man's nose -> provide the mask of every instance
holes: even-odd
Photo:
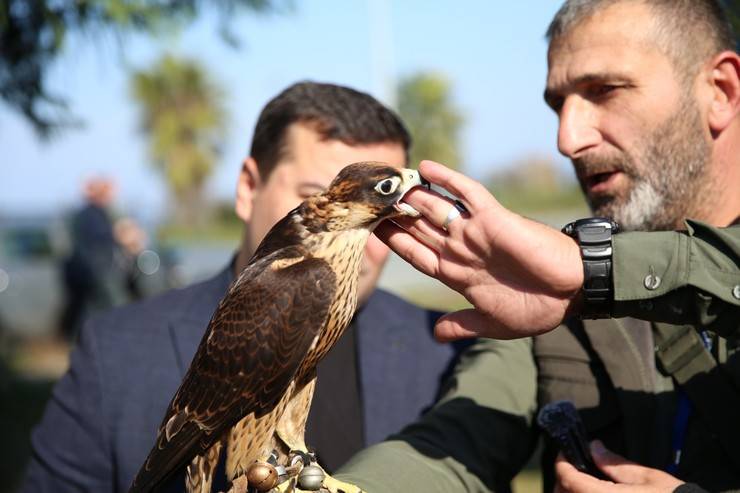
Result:
[[[596,124],[596,116],[593,106],[586,100],[576,95],[570,95],[564,102],[559,115],[558,148],[563,155],[570,158],[576,158],[585,151],[599,144],[601,140],[601,136]]]

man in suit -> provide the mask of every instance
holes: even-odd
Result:
[[[56,386],[44,416],[32,435],[33,453],[23,491],[126,491],[153,443],[165,409],[185,373],[214,309],[235,276],[246,264],[268,229],[302,200],[325,187],[342,167],[352,162],[372,160],[403,166],[407,160],[410,137],[397,116],[368,95],[335,85],[306,82],[291,86],[265,105],[256,125],[250,155],[243,163],[237,185],[236,212],[246,225],[241,246],[230,266],[211,280],[98,316],[86,323],[72,357],[69,371]],[[441,380],[455,354],[453,346],[435,343],[430,332],[438,314],[421,309],[374,288],[388,254],[387,247],[373,236],[366,247],[359,287],[359,309],[350,327],[318,369],[318,382],[308,423],[307,443],[316,449],[320,461],[331,471],[363,446],[377,442],[415,418],[435,397]],[[182,477],[172,483],[173,491],[182,490]]]

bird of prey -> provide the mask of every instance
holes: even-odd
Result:
[[[266,461],[274,450],[283,462],[291,451],[308,452],[303,435],[315,383],[317,363],[325,356],[350,322],[356,308],[358,280],[364,246],[373,229],[384,219],[400,215],[419,216],[415,209],[400,201],[405,193],[422,182],[417,170],[397,168],[380,163],[363,162],[346,166],[324,192],[311,196],[289,213],[270,230],[216,309],[182,383],[171,401],[158,433],[155,444],[133,483],[129,493],[154,492],[186,465],[186,485],[189,492],[208,492],[222,448],[226,448],[226,473],[236,489],[246,490],[246,471],[256,461]],[[359,489],[326,476],[323,486],[333,492],[340,490],[348,493]]]

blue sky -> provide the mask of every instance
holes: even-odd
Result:
[[[156,42],[144,37],[127,37],[122,51],[111,38],[72,37],[63,55],[52,68],[51,85],[69,98],[73,111],[87,123],[83,130],[72,130],[47,144],[38,141],[29,126],[5,106],[0,106],[0,213],[45,213],[59,211],[78,202],[81,181],[92,174],[105,174],[119,181],[118,208],[138,216],[160,216],[169,202],[163,182],[149,165],[145,141],[137,129],[137,113],[128,92],[128,75],[132,69],[146,67],[165,52],[198,59],[229,92],[229,106],[232,116],[227,143],[218,168],[207,188],[210,194],[230,201],[241,160],[247,151],[255,119],[264,103],[286,86],[298,80],[307,79],[340,83],[369,92],[388,102],[393,80],[422,70],[442,73],[453,83],[454,99],[468,120],[463,136],[464,171],[480,179],[497,168],[528,156],[556,156],[556,119],[541,100],[546,74],[546,45],[543,34],[560,0],[530,0],[526,2],[403,0],[295,0],[294,11],[277,15],[235,17],[232,27],[245,45],[236,51],[219,40],[215,18],[207,16],[185,31]],[[557,163],[566,170],[568,162],[558,157]]]

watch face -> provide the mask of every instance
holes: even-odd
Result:
[[[561,229],[561,232],[575,238],[577,237],[577,232],[585,227],[591,228],[596,227],[607,229],[613,234],[617,233],[619,230],[618,224],[613,219],[606,217],[593,217],[589,218],[582,218],[567,224]]]
[[[605,217],[593,217],[589,218],[578,219],[574,223],[575,227],[579,227],[589,225],[595,225],[599,224],[612,229],[617,225],[611,218]]]

